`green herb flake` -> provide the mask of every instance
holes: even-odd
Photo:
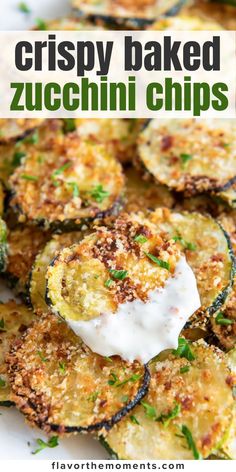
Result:
[[[38,144],[39,140],[39,137],[38,130],[36,131],[32,134],[23,139],[23,142],[30,144]]]
[[[48,362],[48,360],[43,354],[41,351],[37,351],[37,353],[42,361],[42,362],[46,363],[44,362]]]
[[[116,384],[118,380],[118,376],[117,378],[116,374],[112,373],[111,372],[110,377],[112,377],[112,378],[108,380],[108,385],[112,386]]]
[[[76,198],[80,196],[80,193],[78,184],[75,182],[68,182],[67,186],[68,185],[70,187],[71,187],[74,199],[75,198]]]
[[[71,167],[72,163],[70,162],[68,162],[66,163],[59,168],[53,172],[52,177],[53,180],[54,178],[54,177],[61,174],[66,170]]]
[[[110,288],[111,285],[113,284],[113,280],[111,279],[107,279],[104,284],[105,287]]]
[[[50,438],[48,442],[43,441],[43,440],[38,438],[36,441],[39,447],[38,449],[31,453],[34,455],[40,452],[44,449],[48,447],[49,448],[53,448],[57,447],[59,443],[58,442],[58,436],[54,436]]]
[[[0,388],[4,388],[6,385],[6,384],[5,380],[0,377]]]
[[[157,417],[156,410],[154,407],[147,403],[143,401],[141,401],[142,406],[144,407],[146,416],[151,419],[156,420]]]
[[[171,420],[175,418],[180,414],[181,410],[181,405],[177,403],[176,404],[175,406],[169,413],[165,414],[161,414],[158,418],[157,416],[156,421],[160,422],[162,423],[164,427],[168,427],[169,424]]]
[[[90,193],[91,197],[98,203],[102,203],[104,200],[104,199],[108,198],[110,194],[108,191],[104,190],[103,186],[100,184],[96,186],[95,186],[93,190]]]
[[[2,331],[6,331],[5,326],[5,322],[3,318],[0,320],[0,333]]]
[[[110,357],[106,356],[104,358],[107,362],[112,363],[113,361]]]
[[[181,374],[189,372],[190,368],[190,366],[188,365],[186,365],[180,368],[180,372]]]
[[[144,236],[141,234],[139,234],[134,237],[134,241],[140,244],[143,244],[149,240]]]
[[[37,18],[36,21],[36,25],[38,30],[42,30],[43,31],[47,30],[47,26],[45,22],[45,21],[40,18]]]
[[[128,275],[128,271],[126,270],[115,270],[111,269],[110,271],[110,275],[111,274],[113,278],[120,280],[124,280],[127,276]]]
[[[139,374],[133,374],[132,376],[117,384],[116,383],[116,387],[119,387],[124,385],[130,382],[134,383],[135,382],[141,378],[141,375]]]
[[[184,338],[179,338],[178,343],[178,347],[177,349],[172,351],[173,354],[178,357],[183,358],[183,357],[187,359],[188,361],[192,361],[196,358],[195,357],[189,345],[188,341]]]
[[[93,393],[88,397],[88,399],[86,400],[93,402],[95,402],[97,399],[99,395],[99,392],[97,391]]]
[[[224,326],[228,326],[234,324],[234,320],[229,319],[224,317],[224,314],[221,312],[219,312],[216,317],[215,320],[216,324]]]
[[[121,398],[121,402],[123,403],[127,403],[129,400],[129,396],[127,395],[123,395]]]
[[[59,369],[60,373],[64,375],[66,371],[66,364],[63,362],[59,362]]]
[[[175,236],[172,238],[176,243],[177,241],[181,243],[184,248],[188,250],[195,251],[196,249],[196,244],[186,241],[185,239],[180,236]]]
[[[202,459],[201,455],[197,449],[196,445],[191,432],[186,425],[182,425],[181,427],[181,431],[187,442],[189,449],[193,452],[193,456],[195,460],[200,460]]]
[[[72,118],[73,119],[64,119],[64,131],[65,133],[74,132],[76,129],[76,120]]]
[[[19,166],[21,164],[21,160],[26,156],[26,153],[24,152],[22,152],[18,151],[20,152],[15,152],[12,159],[12,166],[15,167]]]
[[[158,258],[152,254],[151,254],[147,252],[145,252],[145,255],[151,260],[160,267],[165,269],[169,271],[170,269],[170,264],[167,262],[163,260]]]
[[[183,165],[184,163],[184,165],[188,163],[192,158],[192,155],[184,153],[182,153],[181,155],[180,153],[180,158],[182,162]]]
[[[38,181],[39,178],[36,176],[25,174],[21,174],[21,178],[28,181],[36,181],[34,182]]]
[[[20,10],[22,13],[29,14],[31,13],[31,10],[29,6],[24,2],[20,2],[18,5],[19,12]]]
[[[135,415],[131,415],[130,418],[130,420],[133,424],[140,425],[140,424]]]

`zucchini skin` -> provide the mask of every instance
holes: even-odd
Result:
[[[0,272],[2,272],[5,270],[7,257],[7,227],[4,221],[0,218]]]
[[[137,394],[136,397],[123,408],[118,412],[108,421],[103,421],[90,426],[86,428],[82,427],[78,427],[64,426],[64,432],[67,433],[93,432],[104,429],[108,431],[123,418],[142,400],[147,393],[151,378],[149,370],[147,365],[144,365],[145,372],[144,374],[143,381],[142,385]],[[55,432],[60,432],[62,426],[54,424],[50,424],[50,429]]]
[[[156,21],[156,17],[149,19],[133,17],[119,17],[103,14],[96,14],[90,13],[88,14],[79,9],[75,7],[72,10],[75,17],[79,19],[84,18],[93,23],[103,23],[108,28],[115,28],[124,27],[127,29],[133,29],[135,30],[140,29],[144,29],[152,24]],[[169,17],[177,15],[186,2],[186,0],[177,0],[176,5],[171,8],[162,15],[164,17]]]

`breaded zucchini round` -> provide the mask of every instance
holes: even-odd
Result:
[[[116,0],[103,0],[99,1],[93,0],[72,0],[72,5],[77,16],[87,18],[92,21],[97,22],[102,21],[107,26],[120,26],[133,29],[140,29],[154,22],[157,17],[164,15],[168,16],[175,15],[181,8],[185,2],[185,0]]]
[[[211,191],[222,191],[231,186],[236,179],[236,120],[206,119],[185,119],[181,120],[167,119],[150,120],[148,125],[140,135],[139,140],[138,152],[141,162],[150,173],[155,177],[157,181],[179,192],[184,192],[188,195]]]
[[[75,134],[71,133],[50,142],[50,146],[42,147],[39,154],[38,150],[31,150],[23,159],[21,164],[10,178],[10,184],[13,195],[10,203],[11,207],[17,210],[26,220],[49,227],[62,229],[66,227],[71,229],[81,227],[84,223],[103,216],[116,210],[123,190],[124,178],[121,167],[112,154],[105,146],[90,141],[85,142]]]
[[[227,433],[230,429],[234,418],[234,400],[232,394],[232,389],[234,378],[228,367],[226,359],[221,351],[202,342],[198,342],[190,346],[191,360],[184,358],[178,358],[171,354],[164,360],[150,363],[151,377],[150,387],[147,395],[133,411],[131,415],[128,415],[105,436],[106,445],[119,459],[132,460],[163,460],[198,459],[205,458],[222,447],[227,439]]]
[[[46,243],[50,237],[49,233],[43,231],[38,228],[27,226],[24,227],[20,226],[8,232],[8,254],[6,270],[6,277],[11,287],[26,300],[28,295],[28,284],[31,270],[35,260],[36,256]]]
[[[22,304],[18,304],[14,301],[10,301],[6,303],[0,303],[0,406],[8,406],[10,403],[10,388],[5,359],[6,354],[9,353],[10,345],[14,340],[19,338],[31,323],[33,322],[34,316],[31,310],[30,310]]]
[[[202,306],[201,308],[202,318],[199,312],[190,319],[196,328],[199,323],[199,327],[205,328],[205,324],[207,320],[206,314],[211,315],[221,308],[230,292],[232,287],[235,269],[234,258],[229,238],[221,226],[214,219],[209,216],[194,212],[192,213],[185,212],[179,213],[165,209],[157,209],[156,211],[145,214],[132,215],[136,220],[140,222],[144,219],[148,218],[152,224],[155,224],[162,237],[168,240],[172,239],[178,243],[180,248],[184,251],[187,261],[195,275]]]
[[[79,242],[83,238],[86,233],[81,231],[82,232],[75,232],[67,233],[60,235],[54,235],[50,241],[46,245],[42,251],[38,254],[33,265],[33,268],[30,275],[30,297],[31,303],[35,312],[39,313],[45,313],[48,311],[48,307],[45,301],[46,287],[46,275],[47,269],[50,264],[60,250],[71,245]]]
[[[136,362],[129,364],[117,357],[105,358],[92,353],[68,327],[56,317],[51,314],[39,320],[14,347],[8,357],[9,375],[13,393],[12,398],[18,408],[24,413],[31,424],[38,426],[48,433],[55,431],[59,434],[75,432],[85,432],[109,429],[131,410],[142,398],[147,391],[149,380],[149,373],[146,367]]]
[[[124,209],[127,213],[140,211],[144,211],[150,209],[155,209],[159,207],[163,207],[170,208],[174,205],[174,198],[170,191],[169,191],[167,187],[160,185],[158,185],[150,179],[146,179],[145,181],[141,174],[133,167],[131,167],[125,170],[126,182],[126,187],[124,199],[125,202]]]
[[[116,313],[120,304],[138,299],[147,303],[149,299],[149,292],[163,287],[174,273],[180,257],[180,251],[177,244],[173,240],[167,241],[160,236],[154,226],[144,220],[141,224],[132,220],[125,214],[119,217],[111,227],[98,227],[97,231],[86,237],[77,245],[72,246],[61,251],[52,263],[47,272],[47,300],[53,311],[68,320],[88,320],[96,318],[105,313]]]
[[[11,141],[9,140],[14,140],[19,139],[23,137],[34,129],[41,125],[44,120],[42,119],[0,119],[0,143],[5,143]]]

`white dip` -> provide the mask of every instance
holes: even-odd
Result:
[[[195,277],[193,271],[187,263],[185,257],[181,257],[176,267],[175,273],[167,282],[164,288],[150,291],[148,301],[144,302],[140,300],[136,300],[120,304],[116,313],[105,313],[94,319],[87,321],[81,321],[67,320],[67,322],[74,332],[82,338],[86,345],[90,347],[92,351],[104,356],[120,355],[125,360],[129,361],[138,360],[144,363],[148,362],[151,358],[168,348],[177,348],[178,344],[178,337],[180,332],[189,318],[201,305]]]

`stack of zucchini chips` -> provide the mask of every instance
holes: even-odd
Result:
[[[236,293],[234,287],[236,235],[236,122],[232,120],[171,119],[150,121],[113,119],[19,120],[0,119],[0,212],[0,264],[2,283],[8,284],[18,301],[2,302],[0,306],[0,406],[17,406],[32,426],[39,427],[50,436],[61,436],[73,433],[89,433],[103,444],[114,459],[228,459],[234,457],[233,444],[235,437]],[[124,360],[119,355],[109,356],[94,353],[70,327],[78,322],[97,320],[103,311],[114,313],[124,302],[147,299],[148,290],[164,286],[181,256],[185,257],[196,279],[201,306],[189,319],[180,333],[177,349],[167,349],[146,363]],[[144,0],[72,0],[74,16],[49,23],[41,22],[41,29],[76,30],[98,28],[135,28],[216,30],[232,26],[236,13],[236,8],[225,3],[197,2]],[[116,332],[120,340],[126,333]]]

